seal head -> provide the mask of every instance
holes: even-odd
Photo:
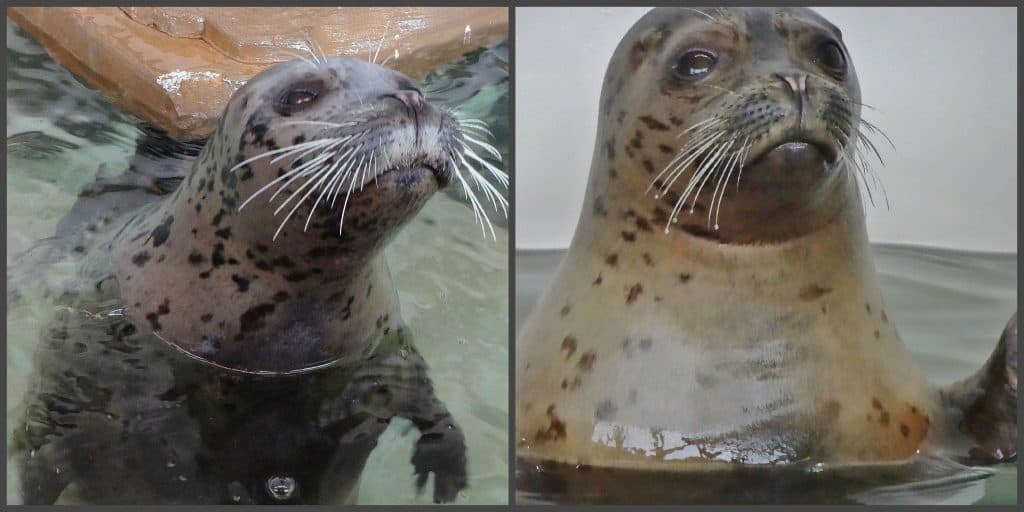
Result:
[[[354,59],[333,58],[315,61],[298,60],[275,66],[250,79],[230,100],[220,124],[196,160],[190,174],[168,200],[137,213],[110,246],[117,263],[117,276],[129,316],[192,356],[235,370],[283,372],[300,370],[370,352],[374,342],[397,318],[395,297],[380,250],[434,193],[453,179],[461,136],[458,121],[449,113],[426,102],[408,76]]]

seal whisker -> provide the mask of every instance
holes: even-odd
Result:
[[[496,239],[496,235],[492,225],[482,206],[471,189],[469,185],[461,173],[457,171],[459,168],[458,164],[453,159],[451,163],[456,171],[454,175],[461,185],[466,196],[470,203],[476,222],[480,224],[485,237],[489,229],[492,239]]]
[[[671,171],[667,179],[666,183],[662,186],[660,194],[666,193],[678,178],[679,176],[683,174],[690,164],[702,155],[720,138],[726,134],[720,131],[714,133],[703,139],[700,146],[689,150],[685,148],[668,166],[672,166],[677,159],[689,152],[691,153]],[[665,171],[663,171],[650,183],[653,185]]]
[[[270,203],[283,191],[295,181],[302,177],[306,176],[312,173],[315,168],[322,163],[331,158],[333,154],[328,152],[324,152],[311,159],[309,162],[306,162],[278,178],[290,177],[290,179],[280,186],[269,199]]]
[[[377,58],[385,40],[387,35],[387,31],[389,26],[390,21],[386,21],[384,29],[375,53],[370,61],[372,63],[376,63]]]
[[[649,192],[650,188],[671,168],[674,168],[670,176],[680,171],[680,167],[685,167],[686,163],[679,166],[674,165],[682,159],[690,160],[687,156],[690,152],[696,150],[698,155],[703,148],[701,145],[706,147],[708,143],[712,142],[724,134],[724,132],[717,131],[704,135],[698,135],[692,138],[680,149],[676,155],[665,167],[661,172],[653,178],[645,193]],[[662,194],[671,185],[671,181],[666,186],[662,188]]]
[[[268,151],[249,158],[233,166],[230,170],[232,172],[248,164],[271,155],[289,152],[299,151],[303,148],[313,146],[326,145],[330,143],[330,140],[319,139],[317,140]]]
[[[299,177],[305,165],[311,165],[307,163],[297,168],[289,171],[269,182],[248,197],[239,207],[239,212],[252,200],[276,184],[284,180],[291,178],[288,183],[282,184],[278,191],[279,192],[284,189],[290,183]],[[329,154],[319,155],[324,159],[328,158]],[[273,197],[269,200],[272,201]]]
[[[680,137],[685,134],[702,126],[708,125],[709,123],[720,124],[725,119],[718,116],[712,116],[696,123],[685,129],[678,134],[677,137]]]
[[[290,218],[312,193],[316,191],[317,185],[321,183],[331,175],[326,169],[320,167],[313,176],[309,178],[274,211],[275,217],[281,209],[282,209],[305,188],[309,187],[309,190],[304,194],[300,200],[296,201],[292,208],[281,222],[272,239],[275,240]]]
[[[736,170],[737,164],[743,150],[744,146],[741,145],[741,147],[732,153],[732,157],[725,161],[725,164],[723,168],[724,175],[724,184],[721,188],[721,192],[718,198],[717,207],[715,213],[715,229],[719,230],[719,222],[720,210],[728,184],[734,170]],[[737,191],[738,189],[738,180],[737,182]]]
[[[735,136],[723,145],[712,157],[711,171],[708,176],[713,176],[717,175],[717,179],[715,187],[712,192],[711,201],[708,210],[708,226],[710,227],[711,223],[712,211],[714,209],[716,197],[723,181],[724,174],[724,170],[720,165],[725,161],[721,159],[729,153],[735,141]],[[698,199],[695,195],[694,202]],[[699,189],[698,194],[699,197]]]

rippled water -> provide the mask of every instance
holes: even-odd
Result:
[[[508,241],[503,222],[499,222],[495,241],[483,236],[466,204],[453,194],[437,194],[385,251],[399,295],[403,317],[415,337],[417,348],[430,367],[435,390],[464,429],[468,453],[469,486],[457,503],[497,504],[507,502],[508,355],[507,350],[508,300]],[[7,257],[9,277],[27,274],[14,260],[37,240],[53,235],[56,223],[69,210],[81,188],[101,176],[113,176],[125,169],[139,132],[133,121],[112,107],[104,97],[83,84],[49,58],[44,50],[7,20],[7,145]],[[489,122],[498,137],[500,152],[507,154],[507,53],[501,44],[494,49],[480,49],[434,73],[428,80],[436,90],[433,100],[460,106],[460,111]],[[409,422],[396,419],[383,435],[367,463],[359,488],[359,503],[430,503],[430,492],[415,496],[410,458],[417,435]],[[8,306],[7,345],[7,435],[10,442],[13,416],[32,377],[32,355],[42,328],[54,315],[53,305],[24,288]],[[8,465],[9,501],[18,502],[15,470]],[[58,264],[50,273],[69,272]],[[501,64],[494,70],[487,62]]]
[[[965,252],[909,246],[877,245],[873,248],[889,317],[893,318],[908,349],[932,382],[941,385],[948,384],[975,372],[989,357],[1008,319],[1017,308],[1017,255]],[[922,488],[911,488],[859,497],[861,502],[880,503],[1012,504],[1017,502],[1017,467],[1013,463],[993,466],[995,473],[987,479],[968,482],[958,480]],[[516,323],[518,331],[564,255],[564,251],[517,252],[516,261]],[[798,479],[785,485],[772,481],[776,493],[758,496],[758,502],[802,502],[843,501],[847,496],[828,496],[821,487],[832,482],[824,480],[807,487],[807,482]],[[912,481],[920,472],[887,470],[889,481],[872,480],[879,486]],[[644,474],[637,486],[650,485],[653,476]],[[546,501],[554,496],[520,496],[533,501]],[[933,471],[936,467],[926,461],[919,464]],[[864,474],[850,476],[862,481]],[[533,467],[520,467],[524,471],[533,471]],[[671,478],[667,477],[664,484],[671,485]],[[708,482],[718,486],[722,482]]]

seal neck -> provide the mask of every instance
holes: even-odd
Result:
[[[215,175],[226,170],[203,167],[209,145],[198,158],[196,167],[169,200],[140,213],[121,234],[115,254],[118,281],[127,313],[138,325],[151,328],[157,336],[202,360],[244,372],[287,372],[320,366],[331,361],[356,359],[370,353],[382,337],[401,324],[397,299],[382,251],[387,236],[371,242],[312,233],[271,240],[265,225],[253,227],[253,220],[238,212],[236,199],[220,182],[231,177]],[[266,237],[254,240],[253,230]]]

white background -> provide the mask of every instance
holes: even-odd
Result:
[[[872,241],[909,243],[972,250],[1017,252],[1017,14],[1013,8],[819,8],[815,9],[840,28],[856,68],[864,101],[882,112],[864,111],[865,118],[880,126],[893,140],[897,150],[883,149],[886,165],[878,169],[892,205],[891,211],[880,205],[867,211],[868,230]],[[516,249],[565,248],[571,240],[583,199],[595,135],[600,88],[608,60],[619,40],[647,8],[516,8]]]

